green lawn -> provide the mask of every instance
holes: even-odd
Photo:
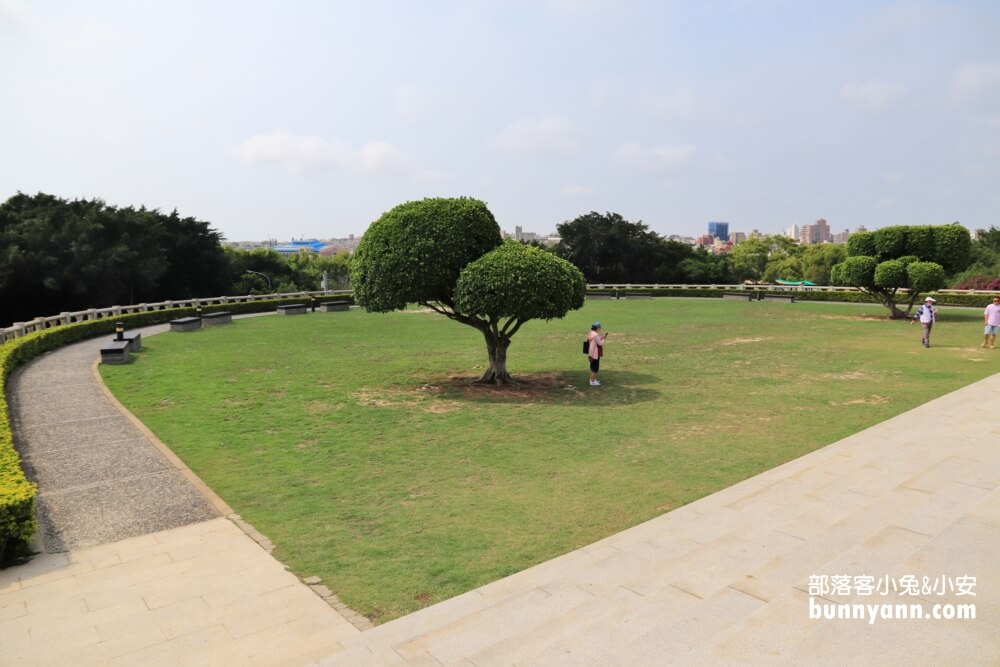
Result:
[[[560,321],[528,323],[515,338],[508,357],[510,371],[525,383],[500,391],[470,385],[485,365],[485,345],[479,333],[432,313],[413,311],[374,316],[360,311],[254,318],[189,334],[163,334],[143,341],[147,348],[128,366],[100,366],[113,392],[227,502],[278,546],[275,555],[302,576],[317,575],[352,608],[380,623],[605,537],[827,444],[997,371],[1000,351],[981,350],[981,313],[944,308],[929,351],[920,345],[920,326],[886,320],[877,305],[750,303],[692,299],[648,301],[594,301]],[[600,387],[589,387],[581,344],[592,319],[600,319],[610,333]]]

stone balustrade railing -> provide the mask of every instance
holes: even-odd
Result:
[[[352,290],[329,290],[271,294],[197,298],[101,308],[93,308],[81,311],[65,312],[50,317],[39,317],[27,322],[16,322],[11,326],[0,330],[0,342],[5,342],[32,332],[72,323],[119,316],[125,314],[184,307],[193,307],[301,297],[306,298],[350,294]],[[803,291],[841,292],[857,292],[859,288],[832,286],[793,286],[766,284],[718,284],[704,285],[682,284],[588,284],[588,289],[598,290],[615,289],[621,290],[638,289],[688,289],[729,291],[736,290],[772,290],[777,289]],[[959,290],[943,289],[936,292],[942,294],[967,294],[1000,295],[1000,291],[980,290]]]
[[[308,291],[259,295],[227,296],[173,300],[124,306],[117,305],[103,308],[93,308],[45,317],[38,317],[28,322],[16,322],[12,326],[0,329],[0,343],[12,340],[33,332],[78,322],[117,317],[122,315],[174,308],[192,307],[192,308],[266,300],[331,296],[350,294],[352,290],[328,290],[324,291]]]

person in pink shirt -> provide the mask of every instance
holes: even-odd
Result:
[[[607,334],[601,330],[601,322],[594,322],[588,335],[588,355],[590,366],[590,386],[600,386],[601,382],[597,379],[600,365],[600,358],[603,357],[603,348]]]
[[[985,326],[984,333],[984,340],[981,348],[987,348],[994,349],[998,330],[1000,327],[1000,297],[993,297],[992,303],[987,306],[984,311],[984,322]]]

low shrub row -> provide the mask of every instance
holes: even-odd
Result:
[[[25,551],[25,546],[37,529],[34,507],[36,488],[24,475],[10,429],[5,390],[6,381],[17,368],[45,352],[83,340],[114,333],[117,322],[122,322],[128,330],[164,323],[176,318],[195,315],[197,310],[188,307],[131,314],[59,326],[32,333],[0,345],[0,568],[10,564]],[[299,298],[235,303],[205,307],[202,312],[228,311],[235,314],[272,311],[279,305],[304,302]]]
[[[794,294],[796,301],[809,301],[863,303],[878,303],[877,299],[871,295],[860,291],[836,291],[788,290],[784,291],[772,290],[762,291],[758,293],[782,295]],[[642,294],[649,294],[655,297],[683,297],[722,298],[724,293],[735,291],[703,288],[680,289],[676,288],[629,289],[591,290],[593,291],[609,293],[620,298],[627,298],[630,291]],[[992,301],[992,295],[976,294],[943,294],[933,293],[937,306],[980,307],[984,308]]]

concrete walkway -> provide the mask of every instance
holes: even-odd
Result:
[[[148,535],[101,537],[92,543],[61,526],[61,512],[51,508],[46,546],[70,552],[39,556],[26,566],[0,571],[0,664],[257,665],[430,665],[893,664],[1000,664],[1000,424],[993,424],[994,398],[1000,394],[999,374],[663,516],[579,550],[377,628],[360,633],[229,520],[185,513],[170,531],[156,519],[134,519]],[[59,413],[81,429],[113,418],[103,406],[83,398],[83,384],[44,397],[24,378],[39,370],[54,379],[64,364],[89,368],[94,352],[57,352],[33,363],[15,383],[18,433],[58,433],[57,423],[35,423],[26,406],[75,404],[93,413]],[[810,620],[810,610],[829,603],[894,604],[918,604],[930,616],[938,605],[975,604],[976,620]],[[810,584],[835,575],[867,576],[890,590],[861,596],[853,578],[851,591],[810,590]],[[43,474],[44,447],[27,454],[46,497],[54,487],[87,499],[85,483],[58,487],[58,466]],[[191,484],[163,498],[168,505],[197,491]],[[167,477],[167,467],[147,463],[149,481]],[[961,594],[954,584],[975,576],[974,596]],[[909,574],[919,583],[915,596],[900,594]],[[130,435],[106,446],[140,442]],[[81,436],[81,451],[98,441]],[[104,473],[94,470],[95,484],[104,484]],[[116,469],[117,455],[100,470]],[[75,463],[74,454],[50,458]]]
[[[345,650],[320,662],[326,667],[354,665],[730,665],[1000,665],[1000,423],[995,418],[1000,375],[995,375],[808,455],[602,541],[364,633],[345,645]],[[810,578],[834,575],[868,576],[886,581],[889,594],[859,595],[852,577],[848,595],[814,595],[814,603],[919,604],[930,615],[934,604],[976,604],[977,620],[810,620]],[[965,575],[976,577],[975,597],[959,595],[946,585]],[[913,574],[921,585],[916,597],[894,593],[888,581],[901,582]],[[944,595],[935,594],[933,580],[945,581]]]
[[[138,427],[109,400],[91,369],[106,338],[80,342],[44,355],[30,362],[10,378],[8,396],[12,431],[27,474],[39,487],[37,502],[41,538],[47,552],[54,553],[118,540],[221,516],[219,510],[193,487]],[[165,326],[142,329],[145,336],[164,330]]]
[[[359,634],[363,619],[334,609],[324,598],[330,594],[321,584],[306,585],[269,554],[269,542],[241,519],[105,391],[93,368],[104,338],[64,347],[30,362],[9,380],[8,397],[12,427],[28,476],[38,484],[39,541],[45,552],[25,565],[0,571],[0,665],[301,665],[342,649],[337,640]],[[141,329],[144,338],[169,329],[163,325]]]

